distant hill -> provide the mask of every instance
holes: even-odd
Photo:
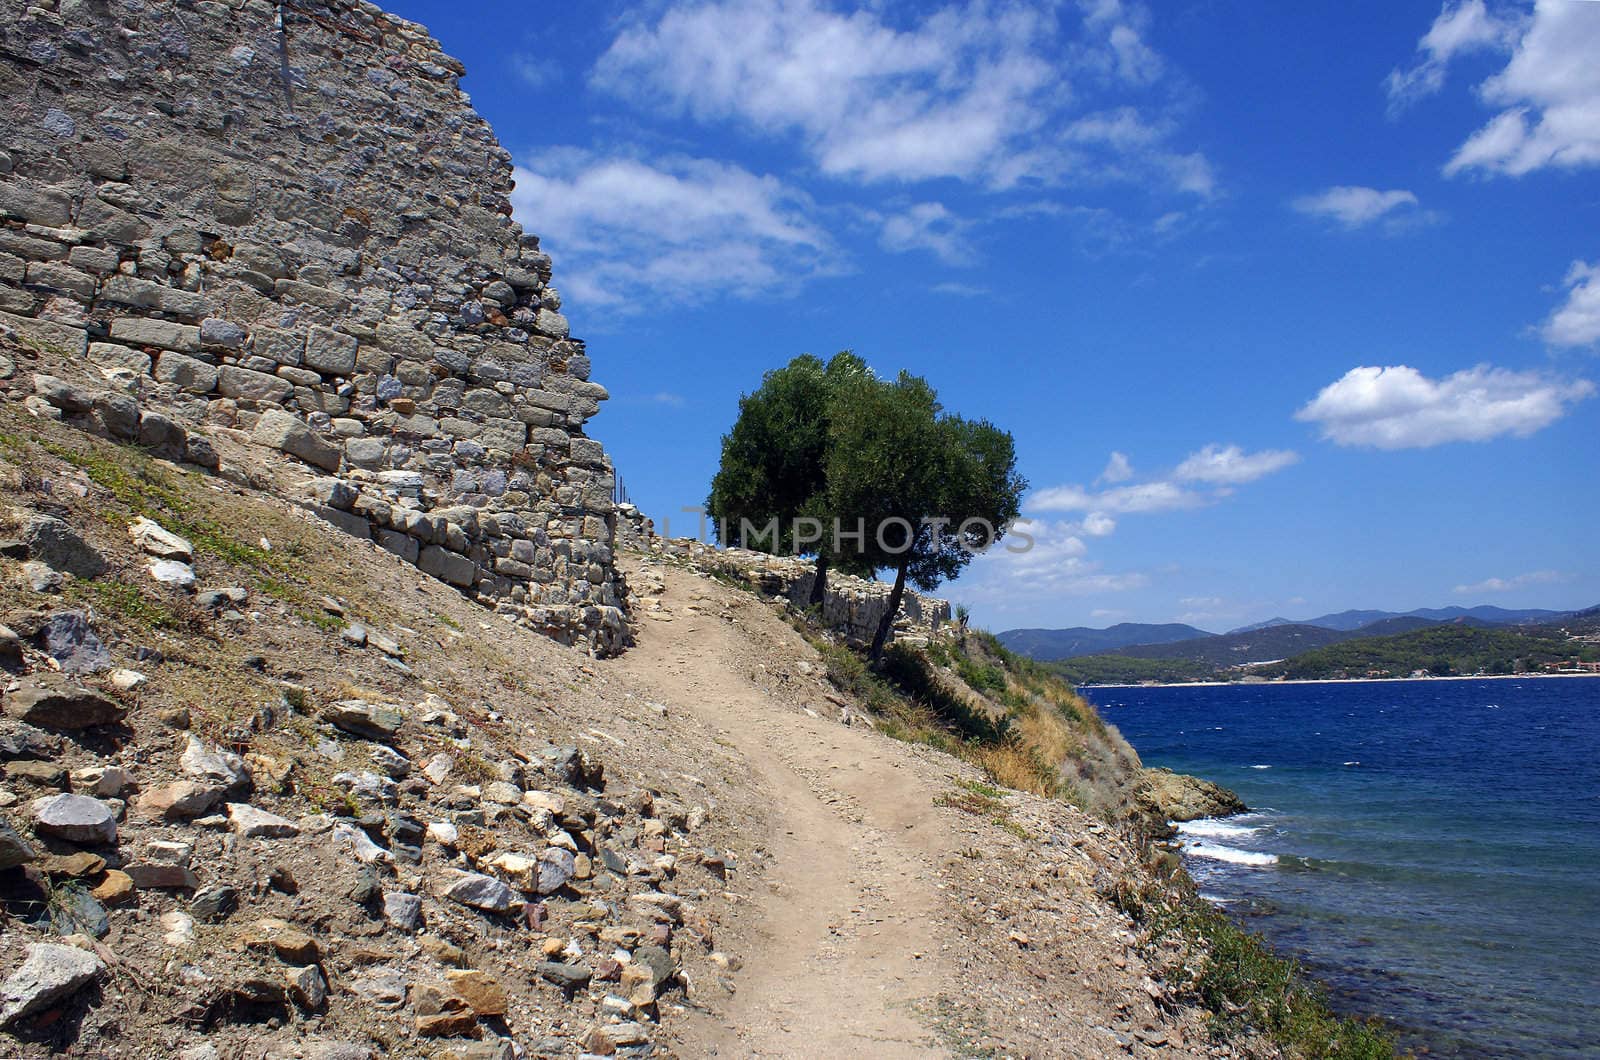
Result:
[[[1026,628],[1009,630],[998,634],[998,639],[1007,649],[1040,661],[1051,661],[1075,656],[1105,653],[1133,645],[1155,645],[1214,636],[1209,632],[1181,623],[1161,624],[1122,623],[1103,629],[1080,627],[1061,629]]]
[[[1175,660],[1180,659],[1206,663],[1214,667],[1229,667],[1245,663],[1285,659],[1306,651],[1338,643],[1356,634],[1305,624],[1285,624],[1245,632],[1203,637],[1174,643],[1134,645],[1104,653],[1142,659]]]
[[[1468,619],[1491,625],[1514,625],[1550,621],[1569,613],[1538,609],[1506,609],[1490,605],[1482,605],[1469,608],[1454,606],[1443,608],[1423,608],[1402,613],[1378,610],[1348,610],[1307,619],[1297,624],[1308,625],[1343,631],[1354,631],[1383,621],[1401,618],[1420,618],[1435,622],[1446,622],[1462,619]],[[1239,628],[1229,632],[1248,632],[1274,625],[1289,624],[1283,618],[1273,618],[1265,622]]]
[[[1280,625],[1163,645],[1135,645],[1117,651],[1056,661],[1050,667],[1076,683],[1165,682],[1253,676],[1259,678],[1332,678],[1409,675],[1418,671],[1436,674],[1515,673],[1541,669],[1545,663],[1600,659],[1600,606],[1577,612],[1560,612],[1552,621],[1509,625],[1460,614],[1442,622],[1417,616],[1394,616],[1351,631],[1296,624]],[[1241,671],[1232,667],[1281,659]]]
[[[1246,633],[1277,626],[1297,624],[1288,619],[1280,617],[1276,617],[1264,621],[1235,628],[1228,631],[1229,634],[1240,633]]]
[[[1444,622],[1419,616],[1392,616],[1355,629],[1339,629],[1305,623],[1291,623],[1268,625],[1245,631],[1193,639],[1176,643],[1135,645],[1105,652],[1132,658],[1169,660],[1180,659],[1206,663],[1218,667],[1227,667],[1252,662],[1288,659],[1305,652],[1359,638],[1400,635],[1422,629],[1449,625],[1454,626],[1485,627],[1490,624],[1479,619],[1463,616]]]
[[[1542,629],[1574,636],[1593,636],[1600,633],[1600,605],[1580,611],[1566,614],[1541,625]]]
[[[1501,674],[1535,671],[1547,664],[1600,659],[1600,649],[1552,632],[1548,627],[1485,627],[1453,622],[1434,624],[1426,628],[1395,636],[1363,637],[1311,651],[1256,671],[1260,676],[1315,679],[1379,676],[1407,676],[1419,670],[1437,676],[1478,673]]]

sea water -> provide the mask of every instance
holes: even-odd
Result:
[[[1185,861],[1203,893],[1328,984],[1337,1010],[1382,1015],[1401,1027],[1404,1044],[1436,1057],[1600,1057],[1600,677],[1084,689],[1086,695],[1132,742],[1146,763],[1198,775],[1232,788],[1253,808],[1249,814],[1181,826]]]

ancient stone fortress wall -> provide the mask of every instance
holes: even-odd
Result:
[[[547,257],[511,218],[512,160],[457,86],[464,69],[418,26],[356,0],[0,0],[0,325],[134,387],[137,399],[201,439],[208,428],[235,428],[316,468],[328,477],[312,487],[325,516],[560,639],[614,651],[628,636],[613,564],[613,470],[600,444],[583,433],[607,392],[592,380],[583,343],[570,337]]]

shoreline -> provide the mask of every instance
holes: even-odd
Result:
[[[1294,679],[1255,681],[1212,681],[1112,683],[1096,683],[1073,685],[1077,689],[1118,688],[1171,688],[1194,687],[1260,687],[1265,686],[1331,684],[1502,680],[1524,680],[1600,678],[1600,673],[1546,673],[1540,674],[1458,675],[1435,677]]]

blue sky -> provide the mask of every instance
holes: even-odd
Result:
[[[1571,608],[1598,603],[1596,454],[1600,444],[1600,2],[1259,4],[1255,2],[838,4],[815,0],[709,0],[539,5],[389,0],[389,9],[424,23],[469,70],[463,85],[518,162],[517,216],[551,251],[565,310],[612,396],[590,428],[612,454],[631,496],[659,523],[702,500],[739,395],[795,354],[853,348],[885,375],[907,368],[929,378],[950,408],[1012,430],[1030,483],[1031,551],[985,555],[945,591],[991,628],[1183,620],[1211,629],[1355,607],[1408,608],[1456,603]]]

